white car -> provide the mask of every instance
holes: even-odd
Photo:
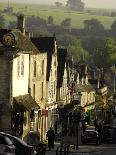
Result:
[[[11,140],[6,136],[0,135],[0,155],[15,155],[15,147]]]

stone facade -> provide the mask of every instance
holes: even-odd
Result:
[[[40,107],[40,109],[37,109],[37,114],[39,114],[35,116],[35,119],[38,127],[35,129],[33,130],[39,130],[41,135],[41,140],[45,139],[46,126],[45,128],[44,125],[46,121],[46,116],[42,114],[43,110],[45,110],[46,106],[47,97],[47,93],[46,86],[47,88],[46,77],[47,61],[47,53],[40,53],[36,55],[31,55],[30,58],[30,76],[29,81],[30,93],[31,95]]]
[[[0,128],[1,130],[10,132],[11,130],[11,114],[12,100],[11,95],[12,95],[11,91],[12,85],[11,81],[12,77],[11,73],[12,71],[12,60],[6,59],[8,58],[4,56],[0,56]]]

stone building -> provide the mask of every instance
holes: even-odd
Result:
[[[42,117],[44,126],[42,128],[44,134],[43,135],[43,139],[45,139],[45,133],[49,128],[50,126],[54,126],[54,118],[53,111],[57,108],[56,97],[57,78],[57,49],[56,38],[54,37],[40,37],[36,38],[31,38],[32,41],[42,54],[47,54],[47,59],[46,74],[46,89],[43,90],[46,91],[46,100],[45,105],[42,110]]]
[[[30,130],[30,115],[31,109],[36,108],[39,106],[37,104],[28,92],[29,74],[29,60],[30,54],[36,54],[38,51],[34,45],[32,43],[27,36],[23,35],[22,31],[17,30],[13,31],[1,30],[0,32],[1,36],[0,51],[1,51],[0,58],[0,104],[1,108],[0,123],[0,129],[7,132],[12,132],[12,134],[22,137]]]

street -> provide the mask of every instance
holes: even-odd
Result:
[[[116,155],[116,144],[103,144],[99,146],[91,145],[80,145],[78,150],[74,150],[73,148],[70,149],[69,154],[70,155]],[[56,155],[56,147],[54,150],[48,151],[47,150],[46,155]],[[60,152],[57,154],[60,155]],[[61,154],[64,155],[64,153]]]

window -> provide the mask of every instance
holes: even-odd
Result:
[[[17,62],[17,75],[19,78],[20,74],[20,57],[18,57]]]
[[[44,76],[44,60],[42,60],[42,73]]]
[[[34,77],[36,77],[36,61],[34,61]]]
[[[23,54],[21,61],[21,75],[24,76],[24,56]]]
[[[33,84],[33,97],[35,100],[35,84]]]
[[[56,68],[56,61],[54,61],[54,65]]]

